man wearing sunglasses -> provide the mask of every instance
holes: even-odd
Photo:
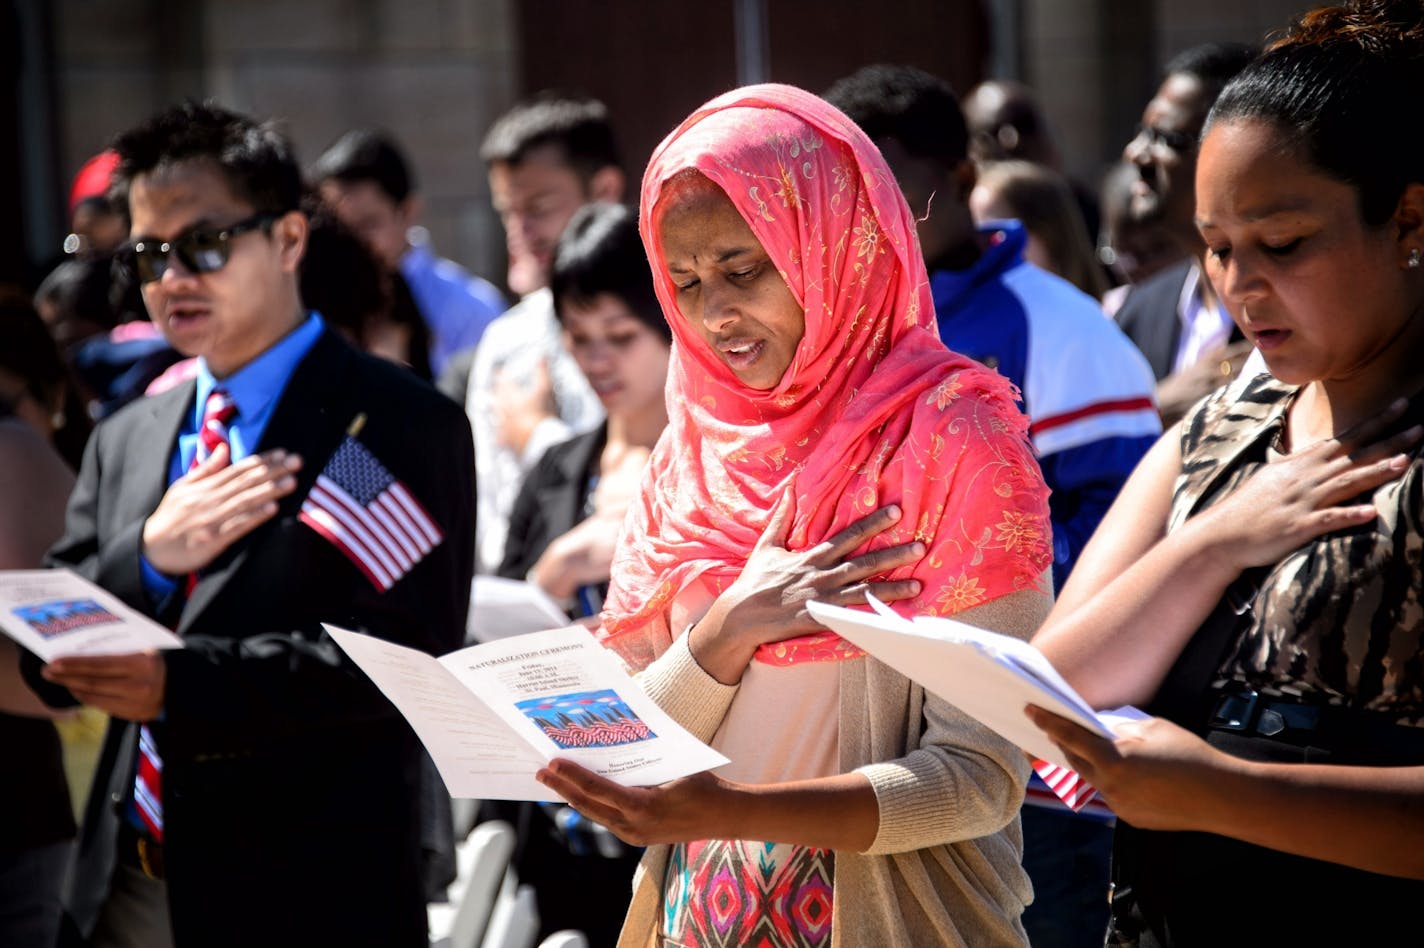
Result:
[[[337,944],[426,945],[417,815],[417,742],[405,723],[320,628],[327,621],[440,654],[461,644],[472,569],[473,451],[462,411],[405,371],[354,351],[300,303],[297,277],[307,235],[298,167],[287,141],[271,127],[209,105],[188,103],[119,136],[116,194],[132,222],[125,257],[139,281],[151,317],[174,348],[199,360],[196,380],[128,406],[95,429],[52,561],[75,569],[179,633],[186,647],[166,653],[59,659],[28,676],[50,703],[79,700],[112,715],[66,903],[70,936],[97,945],[183,946]],[[429,522],[427,549],[381,553],[385,568],[351,553],[351,534],[316,529],[332,505],[319,499],[333,479],[357,498],[373,478],[404,488]],[[342,465],[361,457],[356,475]]]
[[[1140,176],[1132,184],[1128,211],[1135,222],[1159,224],[1181,248],[1188,259],[1133,287],[1114,318],[1147,358],[1158,381],[1156,397],[1164,425],[1172,425],[1195,401],[1236,376],[1250,351],[1199,268],[1205,248],[1196,228],[1194,188],[1197,142],[1211,106],[1227,82],[1255,56],[1255,49],[1243,45],[1213,43],[1190,48],[1168,62],[1163,82],[1145,108],[1139,130],[1124,148],[1123,159],[1137,168]]]

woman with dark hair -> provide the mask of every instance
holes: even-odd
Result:
[[[1199,403],[1144,459],[1084,553],[1036,643],[1096,708],[1139,703],[1157,715],[1104,740],[1036,708],[1029,712],[1118,813],[1113,943],[1180,946],[1236,944],[1389,945],[1419,943],[1413,907],[1424,893],[1424,450],[1424,125],[1400,118],[1397,102],[1424,96],[1424,7],[1416,0],[1374,0],[1313,11],[1225,88],[1211,113],[1198,154],[1197,213],[1210,278],[1273,374],[1242,379]]]
[[[637,494],[650,453],[668,421],[664,395],[672,335],[657,302],[634,213],[621,205],[598,202],[583,207],[572,219],[557,244],[550,281],[557,315],[563,330],[563,340],[606,411],[606,420],[594,430],[549,448],[527,477],[513,508],[500,575],[533,582],[566,607],[573,618],[594,618],[603,607],[613,555],[629,504]],[[527,804],[486,806],[485,815],[509,818],[520,831],[514,862],[519,878],[536,886],[542,937],[561,929],[582,929],[594,946],[614,943],[630,899],[632,878],[640,853],[566,805]]]
[[[576,213],[558,244],[550,283],[564,341],[608,415],[594,430],[549,449],[526,479],[513,509],[500,576],[531,580],[568,608],[575,618],[594,617],[601,611],[615,545],[630,501],[637,493],[649,455],[667,423],[664,391],[672,336],[658,306],[633,212],[619,205],[594,203]]]

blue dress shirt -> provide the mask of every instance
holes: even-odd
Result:
[[[215,378],[204,359],[199,357],[194,405],[181,426],[167,481],[171,484],[189,470],[195,455],[207,397],[220,385],[234,402],[237,412],[228,428],[232,463],[237,462],[255,452],[290,377],[324,330],[324,321],[314,311],[301,325],[233,374],[222,380]],[[162,574],[141,557],[143,583],[153,603],[160,604],[178,588],[179,579]]]
[[[430,336],[430,361],[432,373],[438,377],[444,365],[455,352],[475,346],[489,323],[507,309],[504,298],[492,284],[471,274],[453,261],[435,256],[426,244],[413,244],[400,260],[399,268],[410,289]]]

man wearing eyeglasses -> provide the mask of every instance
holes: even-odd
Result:
[[[354,351],[301,304],[297,273],[307,238],[298,167],[287,141],[271,127],[212,106],[188,103],[118,137],[117,188],[132,221],[127,252],[151,316],[174,348],[199,359],[197,379],[124,409],[95,429],[68,511],[65,536],[50,554],[179,633],[186,647],[165,653],[57,659],[29,678],[50,703],[78,700],[112,715],[66,903],[70,937],[100,946],[374,944],[424,948],[427,939],[417,816],[417,741],[402,719],[320,628],[326,621],[441,654],[461,643],[472,569],[473,455],[468,425],[460,409],[402,370]],[[421,538],[374,524],[386,497],[401,487]],[[368,505],[366,520],[342,511],[341,504]]]
[[[1226,83],[1255,56],[1255,49],[1243,45],[1213,43],[1190,48],[1168,63],[1163,82],[1145,108],[1139,130],[1124,148],[1123,159],[1137,168],[1140,176],[1132,183],[1128,212],[1136,223],[1159,223],[1189,258],[1134,287],[1114,318],[1147,358],[1157,379],[1156,399],[1165,425],[1170,425],[1203,396],[1234,378],[1251,352],[1199,266],[1205,248],[1196,228],[1194,186],[1197,142],[1212,104]]]

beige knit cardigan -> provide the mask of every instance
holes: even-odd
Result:
[[[1020,917],[1033,892],[1021,865],[1022,839],[1018,816],[1030,767],[1022,751],[876,660],[841,662],[838,754],[842,771],[860,771],[870,780],[879,804],[879,831],[870,848],[863,853],[835,852],[833,885],[833,946],[1025,946],[1028,942]],[[661,707],[699,739],[711,741],[738,689],[711,678],[694,660],[684,634],[638,678]],[[669,845],[649,846],[633,881],[633,896],[618,948],[643,948],[656,944]]]

